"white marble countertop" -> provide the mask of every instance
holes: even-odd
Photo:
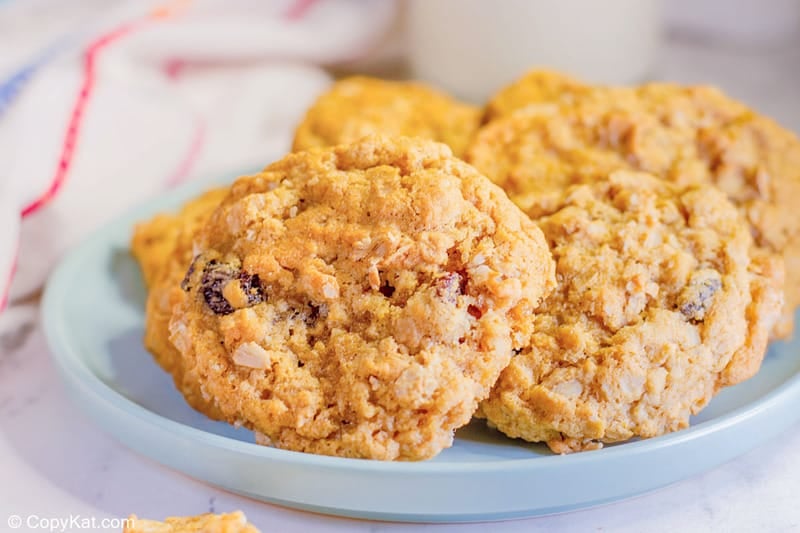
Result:
[[[426,528],[467,531],[800,531],[800,424],[793,427],[778,438],[714,470],[647,495],[601,507],[560,515],[489,524],[423,526],[348,520],[285,509],[233,495],[176,473],[132,452],[94,425],[70,402],[53,368],[37,317],[36,304],[16,304],[5,318],[5,332],[0,341],[0,531],[11,531],[6,522],[11,515],[62,518],[74,517],[121,518],[132,512],[144,517],[161,518],[174,515],[241,509],[263,531],[395,531]],[[713,82],[796,131],[800,131],[800,45],[771,50],[753,51],[716,49],[685,42],[672,42],[665,50],[654,77],[685,82]]]

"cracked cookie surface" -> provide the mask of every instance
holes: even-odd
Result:
[[[148,291],[146,303],[144,345],[159,365],[172,375],[176,387],[192,407],[212,418],[221,418],[220,414],[213,403],[204,398],[194,376],[185,372],[181,356],[169,339],[169,321],[173,307],[186,297],[179,285],[193,257],[193,244],[196,233],[227,194],[227,188],[218,188],[206,192],[189,201],[175,214],[160,214],[136,226],[131,243],[131,251],[139,263]]]
[[[354,144],[291,154],[256,175],[240,178],[200,233],[197,253],[183,285],[189,296],[173,310],[170,335],[205,392],[211,396],[229,421],[255,430],[258,442],[285,449],[348,457],[413,460],[431,457],[452,443],[454,429],[466,424],[516,350],[531,337],[530,314],[554,284],[554,263],[540,230],[493,184],[467,164],[453,157],[445,145],[421,139],[368,137]]]
[[[687,427],[690,416],[700,411],[721,387],[740,381],[756,372],[765,352],[769,332],[781,309],[780,279],[775,277],[774,258],[751,257],[752,241],[745,221],[719,189],[701,185],[678,186],[645,174],[619,171],[590,185],[577,185],[567,190],[551,212],[538,220],[554,254],[558,286],[535,313],[532,342],[513,358],[480,410],[490,423],[509,436],[547,443],[557,454],[583,450],[636,437],[650,437]]]
[[[317,147],[326,147],[353,142],[369,134],[422,137],[447,144],[456,156],[461,156],[479,124],[481,111],[476,107],[458,101],[444,93],[420,83],[391,81],[365,77],[350,77],[337,82],[313,104],[296,130],[292,149],[296,151]]]
[[[685,87],[663,83],[655,83],[635,88],[598,88],[584,91],[570,99],[527,107],[488,124],[479,131],[464,158],[503,188],[517,205],[534,218],[550,210],[558,202],[564,188],[575,183],[588,183],[618,169],[644,171],[678,184],[709,183],[721,188],[747,219],[757,246],[783,257],[786,267],[785,297],[786,307],[782,318],[773,331],[774,338],[791,334],[794,308],[800,303],[800,212],[794,206],[794,199],[800,197],[800,142],[795,135],[711,87]]]
[[[565,74],[554,71],[536,69],[527,73],[499,91],[489,100],[485,107],[483,121],[488,122],[505,117],[520,109],[531,105],[557,101],[579,95],[584,91],[591,90],[591,86]]]

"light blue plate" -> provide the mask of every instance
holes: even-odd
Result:
[[[476,422],[458,432],[454,446],[433,460],[416,463],[390,463],[319,456],[256,446],[249,431],[210,421],[188,407],[142,346],[144,290],[137,265],[127,251],[133,223],[160,211],[174,208],[198,189],[184,188],[140,208],[101,229],[70,254],[51,277],[44,299],[44,323],[56,365],[78,405],[125,445],[172,468],[237,493],[291,507],[353,517],[407,521],[481,521],[557,513],[617,500],[649,491],[715,467],[772,438],[800,418],[800,341],[773,344],[758,376],[719,394],[687,430],[652,439],[607,447],[602,450],[566,456],[553,456],[545,447],[507,439]]]

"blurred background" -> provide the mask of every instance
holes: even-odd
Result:
[[[714,84],[795,131],[800,131],[800,0],[505,0],[493,3],[487,0],[175,0],[0,0],[0,310],[5,280],[16,263],[18,273],[4,298],[23,302],[35,295],[58,256],[89,230],[110,219],[134,203],[190,179],[228,178],[261,167],[288,150],[294,127],[316,96],[336,77],[356,72],[397,79],[421,79],[477,104],[533,66],[559,69],[590,82],[624,84],[655,80]]]

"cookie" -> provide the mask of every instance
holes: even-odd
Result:
[[[171,374],[177,388],[192,407],[212,418],[219,419],[221,415],[213,404],[204,398],[196,381],[191,374],[185,372],[180,354],[169,340],[169,321],[173,307],[186,296],[180,284],[193,257],[193,241],[197,231],[227,194],[227,188],[219,188],[204,193],[188,202],[175,214],[160,214],[148,221],[137,225],[131,243],[131,249],[140,266],[148,291],[146,305],[144,345],[161,367]]]
[[[559,72],[553,71],[536,69],[529,72],[517,80],[502,89],[490,99],[485,108],[483,119],[483,123],[505,117],[518,110],[533,104],[538,104],[557,101],[563,98],[570,98],[587,90],[591,90],[591,87],[576,79]]]
[[[244,514],[240,510],[226,514],[206,514],[190,517],[169,517],[163,522],[136,518],[135,514],[128,517],[122,533],[259,533],[258,529],[248,523]]]
[[[481,408],[490,423],[509,436],[546,444],[557,453],[580,451],[636,437],[651,437],[687,427],[691,415],[698,413],[721,387],[738,381],[756,370],[765,352],[770,327],[780,314],[781,291],[767,265],[751,257],[752,241],[745,221],[721,191],[708,185],[678,186],[646,174],[619,171],[590,185],[569,187],[552,213],[537,221],[550,245],[556,263],[558,286],[535,313],[532,342],[513,358]]]
[[[434,140],[448,144],[456,156],[461,156],[480,121],[480,109],[458,101],[439,91],[420,83],[388,81],[365,77],[350,77],[337,82],[313,104],[296,130],[293,145],[295,151],[353,142],[369,134],[379,134],[389,136],[415,136]]]
[[[445,145],[417,138],[370,137],[349,145],[292,154],[266,168],[262,173],[239,179],[199,235],[197,253],[184,283],[188,297],[173,309],[170,339],[229,421],[255,430],[258,442],[290,450],[358,458],[414,460],[431,457],[452,443],[454,429],[466,424],[516,350],[531,336],[530,314],[554,284],[554,264],[540,230],[495,185],[452,154]]]
[[[677,184],[708,183],[721,188],[747,218],[757,245],[784,258],[786,265],[785,301],[787,305],[782,319],[773,332],[776,338],[791,334],[793,309],[800,303],[800,213],[793,206],[793,199],[800,197],[800,141],[791,133],[711,87],[683,87],[664,83],[647,85],[633,89],[594,89],[568,101],[530,106],[490,123],[479,131],[464,158],[501,186],[522,209],[534,218],[551,210],[565,187],[577,183],[587,183],[618,169],[645,171]]]

